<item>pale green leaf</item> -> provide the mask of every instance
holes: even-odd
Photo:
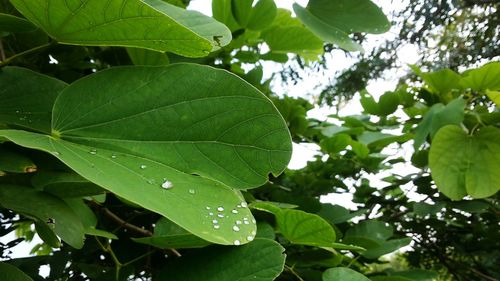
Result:
[[[452,70],[448,69],[443,69],[435,72],[425,73],[421,72],[417,73],[424,81],[429,87],[432,92],[442,95],[449,93],[452,89],[460,89],[461,76]]]
[[[56,98],[60,91],[68,85],[63,82],[50,77],[32,71],[24,68],[14,67],[4,67],[0,73],[0,85],[3,85],[0,89],[0,122],[46,133],[50,133],[51,114],[53,105]]]
[[[500,129],[493,127],[485,127],[481,129],[473,135],[469,135],[460,127],[453,125],[449,125],[440,129],[433,140],[429,154],[429,166],[434,180],[438,189],[445,195],[454,200],[460,200],[467,194],[475,198],[483,198],[488,197],[496,193],[500,188],[500,177],[498,177],[498,171],[500,171]]]
[[[360,273],[348,268],[344,267],[338,267],[336,268],[331,268],[326,270],[323,274],[323,281],[341,281],[339,280],[346,281],[371,281],[367,277]]]
[[[214,18],[220,22],[225,24],[231,31],[234,31],[240,28],[239,24],[236,21],[233,16],[232,9],[232,0],[213,0],[212,3],[212,13]]]
[[[461,81],[461,85],[465,88],[470,88],[476,91],[493,90],[500,90],[500,62],[492,62],[486,64],[480,68],[471,70],[467,72],[464,76]]]
[[[487,95],[489,99],[493,101],[497,107],[500,107],[500,91],[494,91],[486,90],[486,95]]]
[[[295,3],[293,6],[294,11],[303,23],[307,27],[317,36],[327,43],[331,43],[335,44],[344,49],[350,51],[358,51],[363,52],[364,50],[361,45],[355,42],[350,38],[346,32],[335,27],[330,25],[326,22],[314,15],[308,10]]]
[[[232,0],[231,3],[232,13],[235,19],[241,27],[246,27],[250,19],[252,12],[252,8],[254,0]]]
[[[285,209],[276,214],[276,219],[280,232],[291,242],[295,244],[330,247],[336,241],[336,235],[331,225],[318,215],[308,213],[298,210]]]
[[[44,0],[33,2],[28,2],[24,0],[11,0],[12,4],[27,18],[45,31],[59,43],[79,45],[140,47],[163,52],[168,51],[181,55],[191,57],[201,57],[228,44],[231,39],[231,33],[224,25],[196,11],[188,11],[160,0],[135,0],[125,1],[117,0],[103,1],[99,0],[77,1],[56,1]]]
[[[43,222],[52,222],[55,226],[54,231],[61,239],[70,245],[75,248],[82,248],[84,237],[84,228],[79,218],[65,202],[54,196],[29,187],[4,184],[0,186],[0,204],[4,207],[19,213],[35,217]]]
[[[2,262],[0,262],[0,280],[17,281],[33,281],[33,279],[31,278],[22,271],[16,267],[12,265]]]
[[[284,248],[276,242],[266,239],[257,239],[251,243],[240,247],[215,247],[205,248],[191,253],[175,260],[167,265],[160,273],[158,280],[167,281],[197,281],[201,280],[206,281],[272,281],[282,272],[285,260]]]
[[[269,26],[273,22],[277,15],[277,7],[274,0],[258,0],[254,7],[253,7],[251,16],[247,25],[247,28],[254,30],[261,30]]]

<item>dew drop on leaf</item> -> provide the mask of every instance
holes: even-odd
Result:
[[[145,165],[140,165],[140,169],[145,169],[148,167]]]
[[[239,227],[235,225],[235,226],[232,227],[233,231],[237,232],[241,230],[240,229]]]
[[[169,189],[173,187],[173,186],[172,182],[171,182],[167,180],[166,180],[162,183],[161,187],[165,189]]]
[[[241,207],[244,208],[248,207],[248,204],[245,202],[241,202]]]
[[[238,211],[234,209],[231,211],[233,214],[238,214]]]
[[[247,241],[253,241],[254,240],[254,236],[247,236]]]
[[[93,149],[89,151],[90,154],[94,155],[98,154],[97,153],[96,149]]]
[[[220,227],[220,225],[216,224],[214,224],[213,227],[215,229],[219,229]]]
[[[224,209],[223,207],[218,207],[217,210],[221,212],[225,210]]]
[[[241,244],[242,243],[238,240],[236,240],[232,243],[237,246]]]
[[[195,190],[193,189],[189,189],[189,193],[191,194],[195,194]]]

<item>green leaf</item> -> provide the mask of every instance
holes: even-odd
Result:
[[[259,0],[255,5],[252,10],[252,14],[246,27],[252,30],[262,30],[272,24],[277,15],[277,7],[274,0]]]
[[[265,222],[258,222],[257,225],[257,231],[256,238],[263,238],[273,240],[275,240],[275,231],[273,227],[269,223]]]
[[[355,32],[364,32],[377,34],[384,33],[390,29],[390,22],[379,7],[369,0],[339,0],[335,1],[325,0],[311,0],[308,4],[307,9],[314,15],[328,24],[346,32],[352,33]]]
[[[291,14],[288,10],[278,9],[278,14],[272,26],[262,32],[261,37],[268,45],[272,52],[278,54],[295,53],[307,58],[313,60],[323,53],[323,42],[299,22],[296,18],[292,18]]]
[[[18,153],[9,149],[5,148],[0,145],[0,171],[15,173],[31,173],[37,171],[37,166],[33,162],[33,161],[24,155]]]
[[[453,100],[445,106],[442,104],[436,104],[432,106],[429,110],[424,116],[422,120],[419,124],[415,132],[414,148],[417,149],[424,143],[428,135],[430,134],[431,138],[444,126],[449,125],[457,125],[461,124],[464,119],[464,112],[466,101],[460,97],[454,100]]]
[[[493,101],[497,107],[500,107],[500,91],[494,91],[486,90],[486,95],[487,95],[489,99]]]
[[[381,221],[373,220],[367,220],[360,223],[351,228],[350,227],[346,233],[346,236],[370,237],[377,240],[386,240],[393,235],[393,231],[392,227]]]
[[[344,267],[338,267],[336,268],[331,268],[326,270],[323,274],[323,281],[341,281],[339,280],[346,281],[371,281],[367,277],[360,273],[348,268]]]
[[[43,222],[52,221],[55,226],[54,231],[64,241],[73,247],[79,249],[83,247],[84,233],[84,228],[79,218],[65,202],[54,196],[28,187],[4,184],[0,186],[0,204],[5,207],[19,213],[35,217]]]
[[[187,64],[178,64],[165,67],[128,67],[106,70],[84,78],[67,87],[58,98],[53,111],[53,136],[44,135],[14,130],[0,130],[0,135],[23,146],[49,152],[85,178],[127,200],[163,215],[190,232],[208,241],[223,244],[231,244],[236,240],[246,243],[245,238],[256,229],[254,224],[240,226],[241,231],[234,231],[233,227],[237,220],[252,219],[250,211],[243,206],[241,194],[229,187],[248,188],[259,186],[266,182],[269,172],[277,175],[285,168],[290,158],[291,142],[285,123],[271,102],[254,88],[239,78],[224,71],[202,66]],[[229,216],[220,223],[220,229],[214,229],[212,222],[218,208],[225,210],[219,212]],[[194,84],[189,81],[198,76],[199,82]],[[95,95],[89,99],[89,93]]]
[[[211,243],[197,237],[178,226],[165,218],[161,218],[156,224],[154,231],[154,235],[152,237],[138,238],[132,238],[133,241],[140,243],[154,246],[162,249],[177,248],[199,248],[207,246],[211,244]],[[218,222],[219,218],[213,218]]]
[[[381,115],[384,116],[390,115],[396,111],[399,105],[399,100],[400,102],[399,95],[395,92],[386,92],[380,97],[379,102],[379,110]]]
[[[481,129],[474,135],[469,135],[460,127],[453,125],[449,125],[440,129],[433,140],[429,154],[429,164],[432,176],[438,189],[445,195],[454,200],[460,200],[467,194],[475,198],[483,198],[488,197],[496,193],[500,187],[500,177],[497,176],[500,169],[500,129],[493,127],[485,127]]]
[[[3,32],[2,31],[15,33],[20,32],[26,32],[33,31],[38,28],[32,24],[32,23],[25,19],[8,14],[0,13],[0,32]]]
[[[365,112],[374,115],[379,115],[380,113],[380,109],[378,104],[375,100],[366,90],[361,90],[361,95],[360,102]]]
[[[46,133],[50,133],[51,114],[53,105],[57,96],[67,85],[66,83],[24,68],[14,67],[4,67],[0,73],[0,84],[2,87],[0,90],[0,122]],[[30,84],[25,82],[30,80]]]
[[[304,24],[307,27],[317,36],[327,43],[331,43],[335,44],[344,49],[350,51],[358,51],[363,52],[364,50],[362,46],[355,42],[349,37],[347,33],[335,27],[330,25],[326,22],[311,13],[309,10],[302,7],[296,3],[294,3],[293,8],[295,12],[300,19]]]
[[[291,242],[295,244],[314,246],[318,246],[331,247],[336,239],[336,235],[331,225],[318,215],[312,214],[297,210],[285,209],[276,214],[276,219],[280,232]]]
[[[343,150],[350,144],[352,140],[350,136],[346,134],[337,134],[332,137],[321,140],[320,145],[322,150],[323,150],[329,153],[335,154]]]
[[[500,77],[500,62],[492,62],[486,64],[480,68],[471,70],[467,72],[464,76],[461,81],[461,85],[465,88],[469,88],[476,91],[493,90],[500,90],[500,79],[497,78]]]
[[[153,66],[161,66],[169,64],[169,59],[167,54],[160,52],[149,50],[148,49],[134,48],[128,47],[130,48],[126,48],[128,54],[131,60],[134,65]]]
[[[97,195],[105,193],[104,189],[90,182],[81,176],[75,173],[59,172],[39,171],[32,177],[31,182],[34,187],[55,195],[61,198],[71,198],[88,196]]]
[[[203,281],[272,281],[282,272],[285,260],[284,249],[276,242],[266,239],[257,239],[251,243],[240,247],[212,247],[203,249],[177,259],[173,262],[166,265],[165,269],[161,271],[158,280],[171,281],[199,281],[201,277]]]
[[[29,3],[23,0],[12,0],[11,3],[27,18],[45,31],[58,42],[65,44],[99,46],[120,46],[144,48],[163,52],[167,51],[190,57],[201,57],[228,44],[231,39],[231,34],[227,27],[213,19],[195,11],[188,11],[160,0],[135,0],[127,1],[115,0],[105,1],[95,0],[66,2],[45,0]]]
[[[424,73],[419,70],[418,69],[417,73],[424,81],[429,87],[432,92],[439,94],[444,95],[448,93],[453,89],[460,89],[460,82],[462,78],[459,74],[450,69],[443,69],[435,72]]]
[[[212,3],[212,13],[214,18],[218,21],[225,24],[231,31],[234,31],[240,28],[239,24],[236,21],[233,16],[232,9],[232,0],[213,0]]]
[[[38,220],[33,221],[35,225],[35,229],[39,237],[48,245],[53,248],[58,248],[61,246],[60,242],[54,231],[52,222],[50,225],[44,221]]]
[[[359,210],[351,213],[349,210],[339,205],[323,204],[322,203],[321,208],[322,209],[318,212],[318,216],[319,215],[328,221],[333,224],[337,224],[341,223],[346,222],[355,217],[363,214],[366,213],[366,210]]]
[[[438,278],[438,274],[436,272],[427,270],[415,269],[410,270],[391,273],[391,276],[395,276],[407,278],[410,280],[415,281],[432,281]]]
[[[233,15],[236,20],[240,26],[245,27],[246,27],[250,19],[252,12],[252,7],[254,0],[232,0],[231,4],[232,12]]]
[[[2,262],[0,262],[0,280],[17,281],[33,281],[33,279],[31,278],[22,271],[20,270],[16,267],[12,265]]]

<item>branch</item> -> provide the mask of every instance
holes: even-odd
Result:
[[[24,51],[16,54],[8,58],[4,59],[0,62],[0,67],[2,67],[9,64],[14,60],[20,57],[34,53],[46,48],[52,45],[56,41],[52,41],[47,43]]]

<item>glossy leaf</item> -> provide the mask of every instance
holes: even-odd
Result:
[[[23,186],[9,185],[0,185],[0,204],[4,207],[26,215],[33,216],[43,222],[52,222],[55,226],[54,231],[64,241],[73,247],[78,249],[83,246],[84,234],[84,228],[79,218],[65,202],[58,198],[50,194],[38,191],[35,189]]]
[[[332,246],[336,239],[336,235],[331,225],[322,218],[317,215],[308,213],[298,210],[285,209],[276,214],[276,219],[280,232],[291,242],[295,244],[314,246],[322,246],[327,247]]]
[[[337,267],[335,268],[331,268],[326,270],[323,274],[323,281],[340,281],[338,280],[347,281],[371,281],[367,277],[360,273],[348,268],[344,267]]]
[[[169,51],[183,56],[194,57],[206,56],[208,53],[228,44],[231,39],[230,31],[222,24],[196,11],[188,11],[160,0],[133,0],[124,2],[119,0],[102,1],[98,0],[80,1],[55,1],[46,0],[29,3],[24,0],[11,0],[12,4],[27,18],[45,31],[58,42],[66,44],[100,46],[121,46],[145,48],[162,52]]]
[[[33,279],[31,278],[22,271],[16,267],[7,263],[1,262],[0,263],[0,280],[17,281],[33,281]]]
[[[78,197],[91,196],[105,193],[104,189],[94,184],[77,174],[65,172],[59,172],[39,171],[32,177],[31,181],[34,187],[55,195],[61,198],[73,198]]]
[[[51,115],[53,104],[60,91],[68,85],[63,82],[50,77],[32,71],[24,68],[14,67],[4,67],[0,73],[0,85],[2,85],[0,92],[0,122],[12,125],[20,126],[28,129],[46,133],[50,133]],[[30,84],[25,82],[30,80]]]
[[[8,14],[0,13],[0,32],[2,31],[15,33],[18,32],[27,32],[35,30],[37,27],[32,24],[32,23],[25,19]]]
[[[202,249],[177,259],[173,262],[167,264],[160,274],[158,280],[169,281],[199,281],[201,277],[203,281],[272,281],[282,272],[285,260],[284,249],[276,242],[266,239],[257,239],[251,243],[240,247],[213,247]]]
[[[166,67],[128,67],[103,71],[73,83],[59,97],[54,107],[53,118],[53,136],[33,134],[28,132],[3,129],[0,134],[21,145],[49,152],[69,166],[85,178],[134,203],[164,215],[190,232],[208,241],[224,244],[231,244],[255,231],[255,225],[243,225],[240,232],[233,231],[235,221],[252,218],[248,209],[241,206],[241,195],[228,187],[243,188],[257,187],[267,181],[268,173],[279,174],[285,167],[290,157],[291,141],[283,120],[270,101],[259,92],[238,78],[223,71],[196,65],[171,65]],[[214,229],[211,221],[220,206],[230,218],[222,221],[220,229]],[[200,82],[194,85],[189,82],[194,77],[200,77]],[[156,127],[159,121],[163,124],[161,130]],[[92,99],[87,98],[89,93],[95,94]],[[178,209],[187,210],[179,214]]]
[[[432,176],[438,189],[445,195],[454,200],[461,200],[465,195],[469,195],[475,198],[483,198],[488,197],[496,193],[500,188],[500,177],[497,176],[500,169],[500,129],[493,127],[487,127],[481,128],[478,132],[473,135],[468,135],[462,128],[452,125],[441,128],[436,135],[431,146],[429,157],[429,165]]]

